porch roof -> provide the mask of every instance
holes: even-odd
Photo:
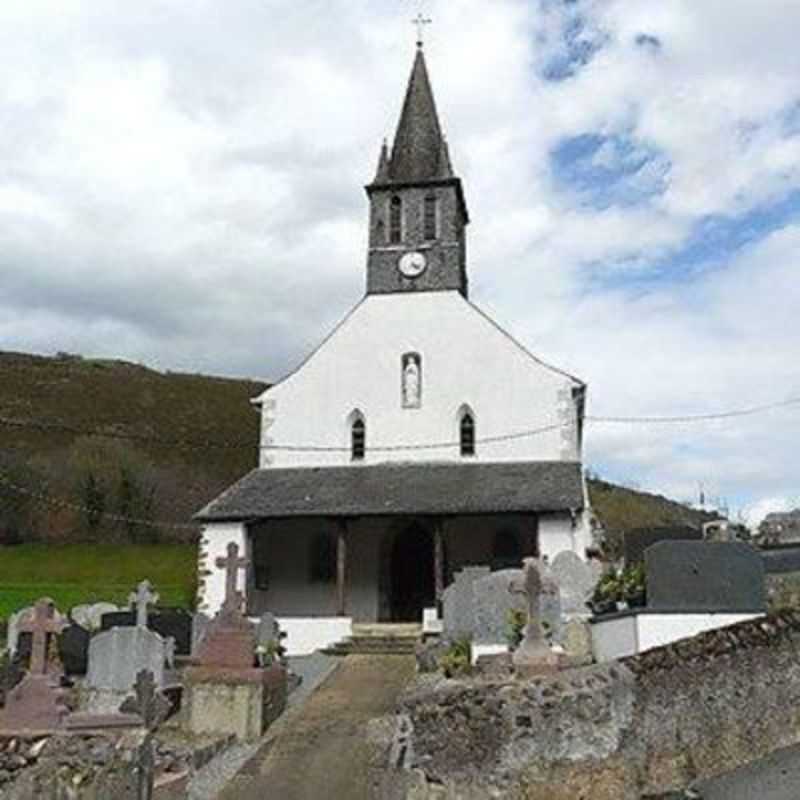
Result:
[[[541,461],[536,462],[464,463],[401,463],[332,467],[255,469],[201,510],[194,518],[199,521],[240,521],[270,518],[310,516],[362,516],[548,512],[580,509],[584,506],[581,467],[578,462]]]

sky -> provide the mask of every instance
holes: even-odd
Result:
[[[300,361],[364,293],[367,202],[362,186],[372,178],[382,138],[393,134],[414,52],[412,18],[421,10],[434,21],[426,31],[426,55],[442,122],[470,207],[469,268],[471,298],[536,354],[587,381],[590,415],[675,415],[723,411],[800,397],[800,49],[800,3],[792,0],[473,0],[235,0],[5,0],[0,9],[0,349],[123,358],[159,368],[276,380]],[[682,425],[592,424],[587,429],[585,465],[605,477],[688,501],[704,491],[755,522],[766,512],[800,505],[800,406],[739,419]]]

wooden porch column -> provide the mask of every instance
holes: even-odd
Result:
[[[442,598],[445,578],[444,571],[444,556],[443,527],[444,521],[441,517],[434,520],[434,527],[433,531],[434,539],[434,571],[435,595],[437,610],[441,607]]]
[[[337,616],[346,616],[347,595],[346,590],[347,542],[348,524],[346,519],[338,519],[337,545]]]

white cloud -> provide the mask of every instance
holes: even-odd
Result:
[[[0,5],[0,338],[2,348],[122,356],[169,368],[276,377],[302,358],[364,290],[366,202],[361,186],[371,178],[382,137],[393,133],[413,52],[410,4],[262,2],[93,3],[88,0],[21,0]],[[439,107],[472,214],[469,249],[472,296],[540,354],[587,379],[592,410],[599,413],[676,413],[743,406],[800,392],[796,216],[766,237],[760,229],[737,255],[712,260],[714,269],[669,274],[670,260],[707,215],[739,216],[800,189],[800,135],[784,122],[798,102],[800,5],[790,0],[751,3],[631,0],[588,0],[566,4],[550,0],[437,0],[426,50]],[[646,486],[690,497],[702,479],[737,501],[797,494],[798,458],[790,411],[726,426],[668,430],[592,428],[588,436],[590,460]],[[655,154],[627,181],[647,195],[638,203],[597,208],[553,173],[550,154],[560,142],[587,133],[626,140],[633,149],[626,155],[607,144],[594,153],[595,166],[626,167],[643,154]],[[544,80],[546,66],[579,53],[588,60],[563,81]],[[578,19],[582,25],[570,45],[563,36]]]

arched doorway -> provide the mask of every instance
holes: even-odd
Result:
[[[391,559],[391,620],[397,622],[421,622],[423,608],[435,606],[434,547],[433,534],[419,523],[413,523],[396,534],[392,548]]]

